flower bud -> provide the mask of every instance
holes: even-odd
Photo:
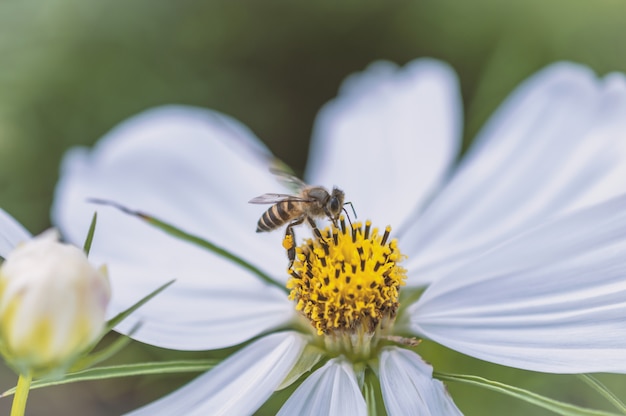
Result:
[[[47,232],[19,246],[10,253],[0,268],[0,349],[8,364],[21,374],[44,374],[65,369],[100,336],[105,324],[105,310],[110,298],[110,287],[105,269],[97,270],[90,265],[84,252],[77,248],[59,242],[56,232]]]

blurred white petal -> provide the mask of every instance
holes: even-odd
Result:
[[[338,97],[323,107],[316,120],[306,177],[311,184],[336,185],[346,191],[346,201],[352,201],[359,218],[399,225],[405,221],[410,213],[418,209],[431,192],[438,186],[457,155],[461,135],[462,113],[458,82],[453,70],[444,63],[428,59],[418,59],[401,68],[389,62],[375,62],[363,72],[350,76],[343,84]]]
[[[433,283],[416,303],[408,308],[412,329],[451,349],[495,363],[536,371],[562,373],[609,372],[626,372],[626,195],[564,217],[525,233]]]
[[[258,340],[228,358],[213,369],[172,393],[130,414],[134,416],[147,415],[153,416],[188,415],[240,415],[251,414],[266,401],[287,375],[298,359],[306,343],[305,338],[296,332],[283,332],[269,335]]]
[[[626,129],[626,83],[623,76],[615,74],[599,79],[586,68],[574,64],[560,63],[547,68],[525,82],[511,95],[487,124],[451,181],[410,228],[402,230],[401,245],[411,255],[406,265],[410,270],[410,281],[414,284],[432,281],[497,244],[521,231],[555,216],[608,199],[626,191],[626,141],[623,133]]]
[[[138,219],[111,208],[86,203],[86,199],[92,197],[110,200],[151,214],[193,234],[203,237],[242,257],[280,279],[285,279],[286,256],[280,245],[281,233],[255,234],[256,223],[265,208],[248,204],[249,199],[265,192],[284,191],[267,170],[269,154],[248,130],[236,121],[213,111],[181,107],[165,107],[146,112],[125,122],[105,136],[92,151],[76,148],[65,157],[53,211],[54,221],[69,240],[82,245],[94,210],[98,209],[98,223],[90,255],[91,262],[108,264],[113,290],[111,314],[126,308],[169,279],[178,279],[173,286],[149,302],[120,328],[126,330],[139,320],[144,324],[133,338],[161,347],[193,349],[212,349],[239,343],[289,319],[289,302],[281,291],[268,287],[242,268],[195,246],[171,237]]]
[[[340,358],[331,360],[304,380],[279,411],[278,415],[297,415],[304,416],[325,415],[334,416],[363,415],[367,414],[365,401],[360,390],[351,364]]]
[[[0,257],[6,257],[15,247],[19,243],[29,240],[32,236],[25,228],[4,210],[0,209]]]
[[[462,415],[447,392],[445,387],[441,381],[432,378],[432,367],[424,362],[417,354],[411,351],[395,347],[389,347],[382,350],[380,357],[380,383],[386,409],[389,416],[408,415],[431,415],[435,416]]]

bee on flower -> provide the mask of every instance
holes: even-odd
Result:
[[[316,217],[327,217],[335,226],[343,208],[345,195],[343,191],[335,186],[331,192],[320,186],[310,186],[291,174],[272,168],[272,172],[285,181],[294,184],[299,194],[295,195],[266,193],[250,200],[249,203],[258,204],[274,204],[265,211],[257,223],[257,232],[272,231],[287,223],[283,245],[286,249],[289,260],[290,269],[295,259],[295,234],[293,227],[306,221],[311,227],[316,236],[321,239],[323,238],[315,222]]]

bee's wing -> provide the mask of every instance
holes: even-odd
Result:
[[[293,172],[286,164],[276,158],[270,168],[270,172],[275,175],[280,182],[287,187],[295,192],[301,191],[307,184],[299,178],[295,176]]]
[[[311,200],[292,195],[271,193],[267,193],[262,195],[261,195],[252,199],[247,202],[254,204],[272,204],[284,201],[310,202]]]

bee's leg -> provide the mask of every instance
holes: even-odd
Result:
[[[293,227],[300,224],[304,221],[304,216],[290,223],[286,228],[285,237],[283,241],[283,246],[287,251],[289,262],[288,269],[291,269],[295,260],[296,251],[295,234]]]
[[[312,218],[307,216],[306,218],[310,225],[315,235],[322,243],[326,244],[326,240],[325,239],[318,228],[315,222]]]
[[[337,218],[334,217],[326,207],[324,209],[325,213],[328,218],[332,223],[335,228],[338,228]]]

